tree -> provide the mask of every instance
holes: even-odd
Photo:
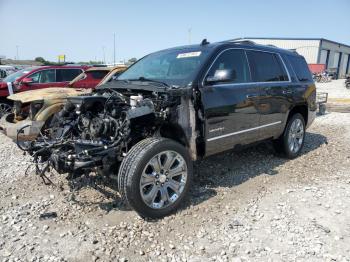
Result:
[[[38,62],[45,64],[46,62],[46,60],[42,57],[37,57],[36,56],[35,61]]]
[[[135,63],[137,60],[137,58],[132,58],[128,60],[128,63],[131,64]]]

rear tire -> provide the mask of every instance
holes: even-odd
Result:
[[[141,141],[130,150],[123,160],[119,170],[118,179],[118,188],[123,200],[125,200],[142,218],[161,218],[174,212],[183,201],[188,194],[191,184],[193,174],[192,163],[188,152],[186,148],[180,144],[172,140],[164,138],[148,138]]]
[[[298,156],[303,148],[305,137],[305,121],[303,117],[300,113],[296,113],[290,117],[283,133],[277,140],[273,141],[274,148],[277,152],[282,154],[286,158],[292,159]]]

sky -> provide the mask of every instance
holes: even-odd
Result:
[[[163,0],[101,0],[97,1],[79,0],[58,0],[54,1],[36,0],[0,0],[0,54],[12,59],[17,56],[17,48],[19,59],[33,59],[39,56],[51,61],[57,61],[57,55],[65,54],[68,61],[80,61],[101,60],[105,57],[106,62],[113,62],[113,39],[115,33],[116,39],[116,61],[128,60],[133,57],[139,58],[151,52],[175,46],[200,43],[202,39],[207,38],[210,43],[240,37],[315,37],[325,38],[350,45],[350,0],[247,0],[243,1],[227,0],[176,0],[171,1]]]

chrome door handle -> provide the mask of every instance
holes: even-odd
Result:
[[[250,94],[246,95],[246,98],[251,99],[251,98],[255,98],[259,97],[259,94]]]
[[[282,93],[285,94],[291,94],[294,93],[290,90],[283,90]]]

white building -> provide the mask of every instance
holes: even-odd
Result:
[[[350,74],[350,46],[340,43],[322,38],[269,38],[249,37],[244,38],[240,38],[239,40],[250,40],[255,42],[258,44],[269,45],[273,45],[282,48],[287,49],[291,49],[296,51],[300,54],[304,56],[308,64],[325,64],[327,69],[332,69],[338,73],[339,77],[343,78],[346,74]]]

